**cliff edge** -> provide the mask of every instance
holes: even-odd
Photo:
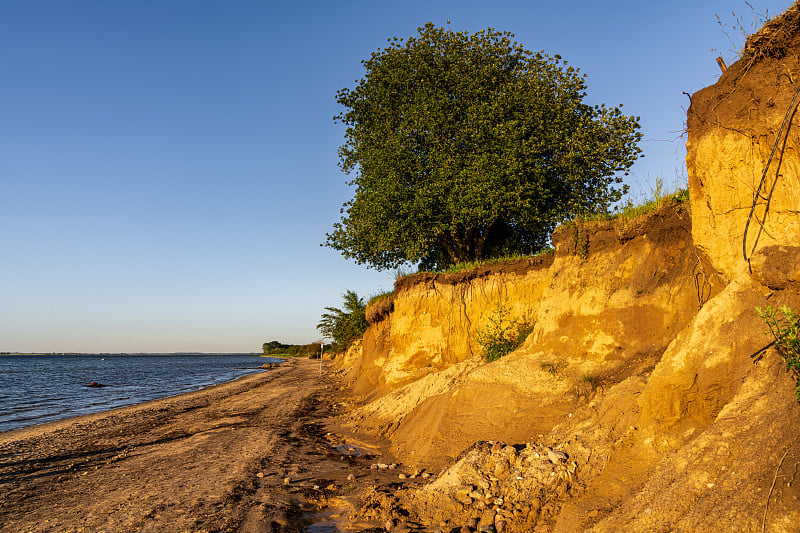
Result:
[[[353,429],[386,438],[402,463],[438,474],[425,486],[374,495],[361,511],[368,518],[396,517],[447,530],[469,523],[510,531],[797,531],[800,526],[800,408],[794,392],[796,378],[788,371],[755,307],[785,305],[800,310],[800,165],[796,114],[800,81],[800,9],[797,4],[749,39],[742,59],[724,73],[718,83],[693,95],[688,115],[687,164],[691,203],[669,203],[653,214],[630,221],[613,220],[570,225],[555,231],[553,255],[448,275],[420,274],[399,280],[391,298],[370,311],[371,325],[360,343],[338,361],[347,372],[358,406],[345,419]],[[495,362],[485,363],[477,336],[499,309],[534,328],[520,348]]]

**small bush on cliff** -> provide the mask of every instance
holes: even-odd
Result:
[[[334,351],[344,351],[357,339],[361,337],[366,330],[368,325],[366,319],[366,304],[363,298],[359,298],[356,292],[347,290],[343,297],[343,304],[344,310],[333,307],[325,307],[327,312],[322,314],[320,323],[316,327],[324,336],[334,339]]]
[[[775,346],[786,362],[788,368],[796,377],[796,383],[795,394],[800,402],[800,314],[783,305],[779,310],[770,306],[763,308],[756,308],[759,315],[767,324],[775,340]]]
[[[495,361],[517,349],[533,330],[533,323],[525,319],[509,319],[510,310],[506,304],[501,303],[489,317],[487,325],[477,332],[476,341],[484,350],[484,357],[487,362]]]

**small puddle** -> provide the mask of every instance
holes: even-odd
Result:
[[[358,457],[372,456],[373,454],[365,450],[358,446],[351,444],[346,443],[344,444],[338,444],[333,446],[340,454],[349,456]]]
[[[336,505],[322,509],[314,513],[309,513],[303,516],[303,520],[306,524],[305,533],[346,533],[358,531],[373,527],[375,524],[362,522],[352,523],[348,520],[348,507],[344,505]]]

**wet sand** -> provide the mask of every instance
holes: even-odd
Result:
[[[294,358],[280,367],[196,392],[96,414],[0,433],[0,531],[178,532],[183,531],[304,531],[315,519],[315,512],[336,495],[353,491],[354,481],[369,472],[370,457],[351,457],[336,450],[334,437],[326,434],[325,419],[332,414],[340,385],[327,368],[320,380],[319,362]]]

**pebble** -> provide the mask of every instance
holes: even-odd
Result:
[[[352,474],[349,474],[347,478],[349,482],[350,481],[354,481],[355,479],[355,475],[351,473]]]
[[[408,478],[407,477],[405,474],[401,473],[398,476],[398,477],[400,480],[404,480]]]
[[[284,485],[289,485],[291,482],[291,478],[289,477],[285,477],[283,481]]]
[[[566,460],[569,456],[565,453],[560,451],[547,450],[548,459],[554,464],[558,464],[562,460]]]

